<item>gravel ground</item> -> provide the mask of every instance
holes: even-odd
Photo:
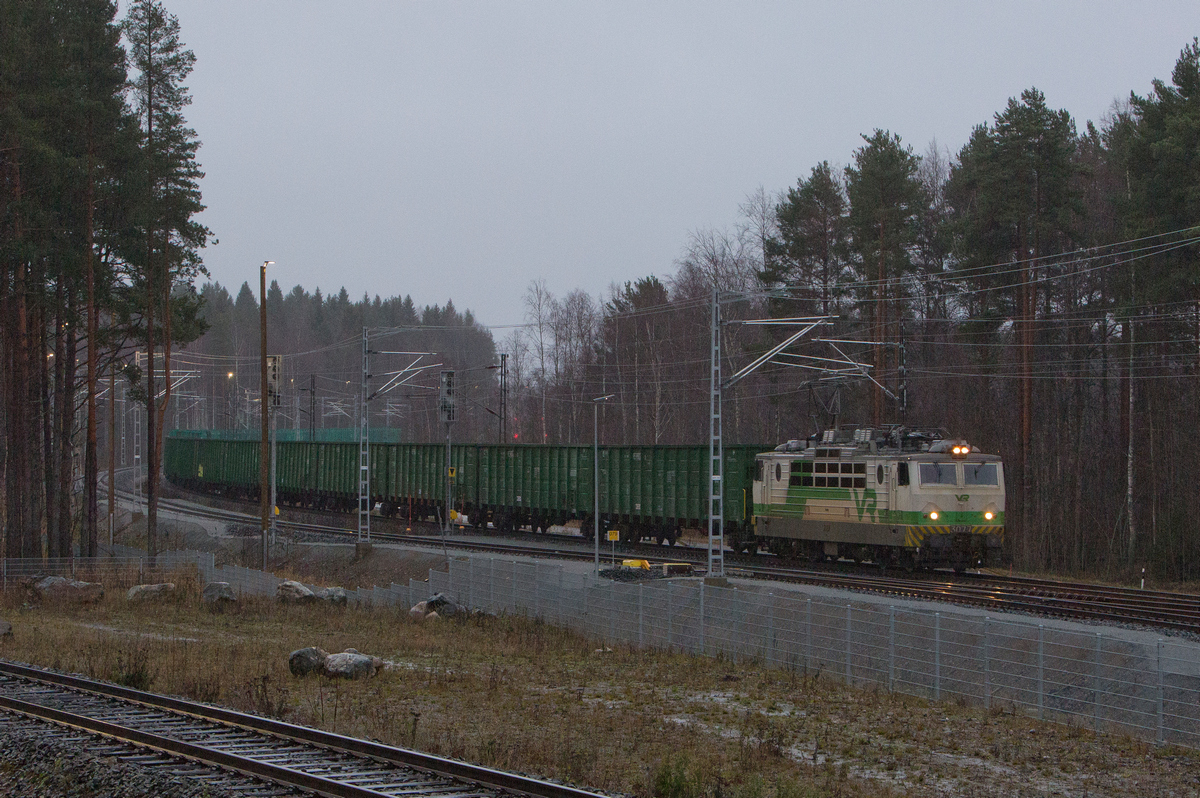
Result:
[[[128,798],[132,796],[157,796],[161,798],[225,798],[235,793],[120,761],[110,756],[99,756],[82,749],[76,736],[65,738],[55,733],[47,734],[47,727],[34,721],[0,715],[0,796],[18,798]]]

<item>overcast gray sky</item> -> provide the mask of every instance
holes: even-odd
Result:
[[[418,305],[452,301],[488,325],[520,322],[522,296],[531,281],[543,277],[558,296],[578,287],[596,295],[615,282],[671,273],[692,229],[733,225],[739,203],[760,185],[773,193],[792,185],[821,159],[844,165],[872,128],[890,129],[921,154],[933,138],[956,153],[972,130],[1030,85],[1043,90],[1051,107],[1068,109],[1080,127],[1104,114],[1116,98],[1149,92],[1152,77],[1167,80],[1180,51],[1200,30],[1200,1],[1166,0],[1147,2],[641,2],[314,2],[310,0],[165,0],[197,58],[188,118],[202,142],[204,221],[220,242],[203,253],[211,276],[235,292],[268,259],[281,286],[387,296],[410,294]]]

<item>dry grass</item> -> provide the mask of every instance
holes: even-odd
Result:
[[[131,607],[117,590],[93,607],[31,606],[18,590],[4,596],[4,617],[14,624],[14,636],[0,643],[2,656],[206,701],[503,768],[559,778],[595,788],[672,798],[940,795],[1196,795],[1200,758],[1195,752],[1156,748],[1124,738],[1097,737],[1082,729],[1044,724],[998,709],[991,712],[843,686],[821,675],[761,668],[750,663],[628,648],[602,649],[579,635],[519,617],[477,617],[459,622],[416,624],[398,610],[282,606],[268,600],[248,601],[232,612],[214,615],[199,607],[197,583],[181,573],[182,590],[175,600],[148,607]],[[385,658],[390,666],[372,681],[352,683],[290,677],[285,662],[290,651],[310,644],[335,652],[350,647]]]

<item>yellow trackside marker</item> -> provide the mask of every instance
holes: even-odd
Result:
[[[198,478],[203,478],[204,474],[204,471],[203,464],[198,465]]]
[[[607,535],[607,540],[612,541],[619,541],[620,537],[620,533],[619,530],[608,530]]]

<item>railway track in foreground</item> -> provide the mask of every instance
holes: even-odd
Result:
[[[0,709],[107,739],[108,744],[126,752],[104,751],[130,763],[169,768],[171,773],[211,782],[238,776],[223,788],[260,795],[265,785],[335,798],[501,798],[506,795],[533,798],[596,798],[597,794],[569,786],[510,773],[167,696],[158,695],[0,660]],[[134,746],[142,752],[129,752],[124,746]]]

